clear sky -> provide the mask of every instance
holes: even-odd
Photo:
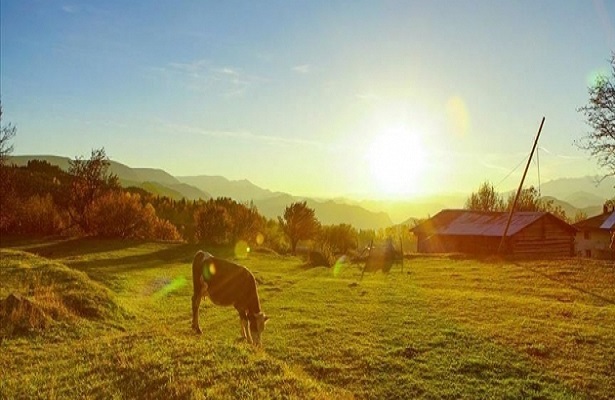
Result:
[[[70,157],[89,156],[91,149],[104,147],[110,158],[133,167],[161,168],[174,175],[221,175],[231,179],[247,179],[262,187],[298,195],[331,196],[357,194],[370,197],[413,196],[439,192],[473,192],[487,179],[502,191],[516,187],[542,116],[547,117],[540,142],[539,164],[533,163],[527,183],[600,173],[594,162],[572,143],[588,131],[582,115],[575,110],[588,102],[587,87],[598,72],[609,73],[609,58],[615,47],[615,0],[495,1],[491,0],[375,1],[295,0],[265,1],[103,1],[1,0],[1,95],[5,121],[17,125],[14,154],[50,154]]]

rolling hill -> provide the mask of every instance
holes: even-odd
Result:
[[[177,200],[184,198],[189,200],[208,199],[213,196],[197,188],[181,182],[177,179],[163,170],[150,168],[133,168],[115,161],[110,161],[110,165],[109,169],[110,173],[117,175],[123,188],[132,186],[141,188],[149,192],[157,195],[164,196]],[[27,165],[28,161],[35,159],[48,162],[52,165],[56,165],[67,172],[71,158],[48,155],[23,155],[9,157],[9,163],[19,166],[23,166]]]
[[[241,202],[262,200],[277,197],[283,193],[275,192],[259,187],[247,180],[229,180],[221,176],[214,176],[200,175],[198,176],[181,176],[176,179],[184,183],[198,188],[211,194],[213,198],[222,197],[229,197]]]
[[[150,168],[132,168],[116,161],[110,161],[110,172],[117,175],[123,187],[135,186],[157,195],[164,196],[177,200],[183,197],[190,200],[228,197],[240,202],[253,202],[261,214],[268,218],[274,219],[282,215],[286,206],[298,201],[307,201],[309,207],[313,208],[320,222],[326,225],[348,223],[359,229],[378,229],[392,225],[391,218],[384,212],[373,212],[356,205],[339,204],[332,201],[318,201],[311,199],[304,199],[287,194],[263,189],[246,180],[232,181],[220,176],[200,176],[174,177],[163,170]],[[25,166],[29,160],[36,159],[46,161],[67,171],[69,164],[70,158],[45,155],[10,156],[9,162],[19,166]]]
[[[110,171],[118,176],[123,186],[136,186],[158,195],[176,199],[185,198],[189,200],[229,197],[239,202],[252,202],[265,217],[274,219],[282,215],[286,206],[298,201],[307,201],[308,206],[314,209],[319,220],[324,224],[333,224],[348,223],[359,229],[376,229],[386,227],[416,218],[425,218],[445,208],[462,208],[469,194],[447,194],[407,200],[371,200],[346,198],[326,199],[317,199],[295,196],[262,188],[247,180],[230,180],[221,176],[174,176],[161,169],[149,168],[133,168],[115,161],[111,161]],[[554,205],[560,205],[571,219],[579,209],[589,216],[599,214],[604,201],[615,196],[615,177],[609,177],[598,183],[596,177],[559,178],[541,185],[542,196],[554,200]],[[49,155],[24,155],[10,157],[10,162],[19,165],[26,165],[29,160],[34,159],[44,160],[63,169],[68,169],[70,158]]]

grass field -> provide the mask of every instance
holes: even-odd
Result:
[[[46,323],[30,332],[13,330],[5,322],[0,347],[0,398],[118,398],[182,398],[413,399],[609,399],[615,392],[615,265],[583,260],[525,261],[474,260],[457,257],[416,257],[405,261],[403,274],[398,264],[388,275],[367,273],[361,281],[360,265],[344,264],[331,269],[305,267],[300,259],[257,252],[240,261],[256,274],[263,309],[271,318],[264,335],[264,349],[255,349],[239,340],[239,322],[234,309],[215,307],[207,299],[201,309],[202,337],[190,332],[190,263],[198,245],[81,240],[43,241],[3,240],[0,250],[0,300],[12,293],[22,294],[50,316]],[[217,255],[233,258],[229,249],[207,249]]]

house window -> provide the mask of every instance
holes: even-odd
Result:
[[[586,251],[585,249],[585,255],[587,258],[591,258],[591,250],[587,249]]]
[[[590,238],[590,232],[588,231],[584,231],[583,236],[584,234],[584,238],[585,240],[589,240]]]

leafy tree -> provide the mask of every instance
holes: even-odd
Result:
[[[486,180],[479,188],[477,193],[472,193],[466,201],[465,208],[469,210],[478,211],[485,211],[489,212],[494,211],[503,211],[505,208],[504,200],[500,194],[496,192],[494,186]]]
[[[604,177],[611,176],[615,176],[615,52],[613,52],[610,60],[611,68],[611,77],[599,76],[594,86],[588,87],[589,97],[589,103],[577,110],[584,114],[587,123],[591,129],[589,133],[576,143],[578,147],[589,152],[591,156],[596,158],[598,166],[606,171]]]
[[[38,236],[43,236],[57,234],[61,233],[65,229],[66,221],[56,206],[50,193],[43,196],[35,195],[29,198],[20,204],[18,215],[18,225],[14,227],[14,232],[17,233]]]
[[[530,187],[522,189],[519,195],[516,206],[515,211],[528,211],[532,212],[537,211],[544,211],[543,208],[538,191],[534,186],[530,186]],[[506,210],[510,211],[513,205],[516,193],[512,192],[509,196],[507,200],[506,206]]]
[[[330,248],[333,253],[340,253],[345,254],[352,249],[356,249],[358,236],[357,230],[350,225],[346,224],[340,224],[338,225],[331,225],[322,227],[320,234],[320,240]]]
[[[293,254],[296,254],[296,246],[300,240],[308,240],[316,238],[320,228],[320,224],[315,215],[315,211],[307,206],[307,201],[293,203],[285,208],[284,216],[277,218],[282,229],[289,239],[291,243],[291,250]]]
[[[176,229],[167,221],[157,217],[154,207],[148,203],[143,205],[139,195],[114,189],[96,198],[89,209],[89,220],[92,233],[96,236],[129,239],[179,240],[180,236]]]
[[[110,162],[105,152],[104,148],[92,150],[90,159],[85,160],[79,156],[69,162],[69,173],[72,179],[70,193],[70,205],[68,209],[72,221],[76,224],[86,233],[90,232],[89,209],[96,198],[111,190],[120,189],[119,180],[117,176],[109,172]]]
[[[542,199],[539,194],[537,189],[533,186],[521,190],[516,206],[515,211],[548,212],[565,221],[570,221],[562,207],[558,205],[554,205],[554,201]],[[513,205],[515,196],[516,193],[511,193],[506,204],[506,210],[510,211]]]
[[[234,242],[238,240],[244,240],[254,244],[257,236],[262,229],[265,223],[264,218],[259,214],[257,209],[252,203],[248,204],[241,204],[230,198],[219,198],[212,201],[225,208],[229,218],[229,240]]]
[[[197,241],[215,245],[227,244],[229,240],[229,234],[231,227],[231,221],[226,208],[212,200],[210,200],[199,207],[194,213],[195,227],[195,236]]]
[[[290,246],[286,236],[277,220],[270,219],[266,221],[264,228],[264,245],[280,253],[288,253]]]
[[[574,217],[572,222],[575,223],[582,221],[588,218],[588,214],[581,210],[577,210]]]

